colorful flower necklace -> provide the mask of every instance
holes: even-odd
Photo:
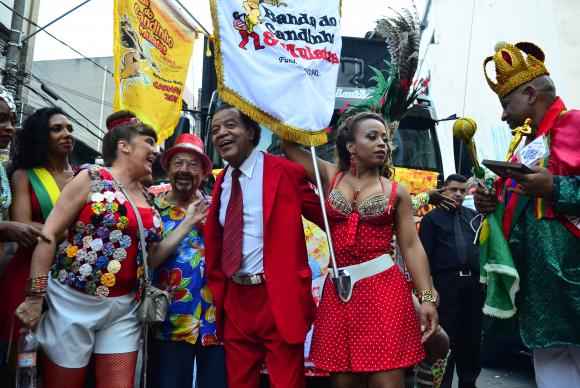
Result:
[[[5,168],[0,162],[0,209],[7,209],[11,206],[12,196],[8,179]]]

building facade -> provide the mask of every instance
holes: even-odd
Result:
[[[580,68],[578,64],[580,57],[580,8],[576,0],[466,0],[432,0],[423,37],[421,55],[421,75],[431,77],[430,93],[440,118],[454,113],[473,118],[478,124],[478,131],[475,138],[480,159],[504,159],[511,136],[507,124],[501,122],[501,107],[497,97],[487,85],[483,72],[483,59],[493,54],[496,43],[502,41],[510,42],[531,41],[540,46],[546,54],[546,64],[557,87],[558,93],[570,107],[580,107]],[[453,155],[452,122],[441,122],[437,128],[443,155]],[[455,159],[443,158],[445,175],[456,170]]]
[[[49,99],[66,111],[76,123],[73,135],[93,150],[99,151],[101,146],[101,140],[105,130],[105,119],[113,111],[114,80],[112,75],[113,57],[98,57],[90,59],[112,72],[109,73],[98,67],[93,63],[84,58],[37,61],[33,61],[31,73],[30,86],[44,95],[48,96],[42,86],[57,94],[58,99]],[[28,101],[30,109],[35,109],[48,105],[47,101],[36,94],[31,92]],[[69,104],[73,105],[78,112],[71,108]]]

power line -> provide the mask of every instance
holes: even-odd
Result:
[[[56,96],[50,96],[58,100],[60,100],[88,122],[92,125],[98,130],[104,133],[105,133],[102,129],[87,117],[75,107],[65,99],[53,92]],[[47,86],[42,84],[44,84],[41,78],[30,72],[30,76],[40,82],[43,89]]]
[[[50,95],[56,100],[60,100],[71,109],[80,116],[102,133],[107,133],[97,125],[91,120],[65,99],[61,96],[50,90],[49,90],[54,96]],[[47,88],[41,78],[30,72],[30,73],[23,72],[23,76],[27,76],[31,77],[40,82],[43,89]],[[44,99],[47,97],[42,95],[35,89],[26,83],[22,82],[23,85]],[[84,128],[88,131],[95,136],[100,139],[100,138],[86,127],[82,126]],[[0,71],[4,72],[7,70],[4,68],[0,68]],[[53,101],[49,101],[54,105],[55,105]]]
[[[180,0],[175,0],[178,5],[188,14],[203,31],[204,34],[209,37],[210,35],[210,33],[208,31],[199,21],[181,2]]]
[[[105,133],[101,128],[85,115],[81,112],[69,102],[61,96],[56,94],[57,93],[52,92],[55,96],[53,98],[61,101],[81,117],[93,126],[100,132]],[[41,96],[37,90],[30,86],[25,83],[22,84],[36,94],[40,95],[42,98],[46,98],[43,94]],[[41,79],[32,73],[27,73],[41,83],[43,90],[47,87],[43,84]],[[100,139],[97,135],[88,129],[87,127],[83,126],[88,131],[96,137]]]
[[[92,0],[86,0],[82,3],[68,11],[64,14],[50,22],[46,25],[42,26],[16,11],[2,0],[0,0],[0,4],[18,16],[39,29],[22,40],[23,43],[39,32],[42,31],[55,40],[66,47],[103,70],[112,76],[115,76],[112,72],[92,59],[46,30],[46,28],[53,24],[57,21],[61,19]],[[194,21],[201,29],[204,34],[209,37],[211,35],[203,25],[179,0],[175,0],[178,4]]]
[[[86,4],[92,0],[85,0],[84,2],[74,7],[66,12],[60,16],[56,18],[47,24],[45,26],[41,27],[34,32],[27,36],[22,40],[22,44],[23,43],[31,38],[41,31],[43,31],[51,25],[60,20],[63,18]]]
[[[99,105],[103,102],[107,106],[113,108],[112,102],[106,100],[102,101],[96,97],[62,85],[57,82],[48,80],[47,79],[43,79],[35,75],[33,77],[39,82],[47,84],[60,89],[70,94],[83,99],[87,101],[92,102]]]
[[[34,88],[26,84],[24,84],[24,86],[38,96],[43,100],[48,103],[52,106],[58,106],[54,102],[47,97],[45,96]],[[102,137],[99,136],[94,132],[83,124],[77,119],[71,115],[69,114],[67,115],[76,123],[90,134],[92,135],[99,140],[102,140]]]
[[[99,140],[102,140],[102,138],[82,123],[76,118],[73,116],[69,114],[67,114],[70,119],[72,120],[84,129],[90,134]],[[48,103],[52,106],[59,106],[53,101],[45,96],[34,88],[28,85],[23,85],[30,90],[38,96],[43,100]]]
[[[76,53],[96,66],[100,68],[112,76],[114,74],[106,68],[87,56],[82,53],[62,40],[58,38],[46,30],[42,30],[43,32],[63,45]],[[5,1],[0,0],[0,4],[11,11],[18,16],[34,26],[39,28],[43,28],[42,27],[30,19],[21,14],[16,11],[11,7],[4,2]]]
[[[465,114],[466,105],[467,99],[467,94],[469,79],[469,71],[470,69],[469,64],[471,57],[471,53],[473,37],[474,17],[475,19],[476,4],[475,0],[473,0],[472,5],[471,19],[467,53],[466,60],[465,72],[464,89],[463,103],[462,110],[462,118]],[[460,166],[461,164],[461,158],[460,160]]]

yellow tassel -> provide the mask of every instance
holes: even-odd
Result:
[[[212,44],[214,39],[213,35],[208,35],[208,39],[207,44],[206,51],[205,53],[206,57],[211,57],[212,55],[211,48],[211,44]]]
[[[318,146],[327,143],[327,134],[325,130],[315,131],[308,131],[284,124],[279,120],[250,103],[240,96],[234,91],[224,86],[220,81],[218,84],[218,94],[223,101],[237,108],[253,120],[262,124],[271,130],[283,139],[289,141],[301,144],[305,146]]]

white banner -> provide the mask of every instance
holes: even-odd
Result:
[[[318,145],[326,142],[325,128],[329,125],[334,108],[335,92],[342,43],[340,33],[340,0],[210,0],[215,36],[215,59],[218,82],[218,89],[221,99],[235,106],[255,120],[271,129],[281,137],[308,145]]]

